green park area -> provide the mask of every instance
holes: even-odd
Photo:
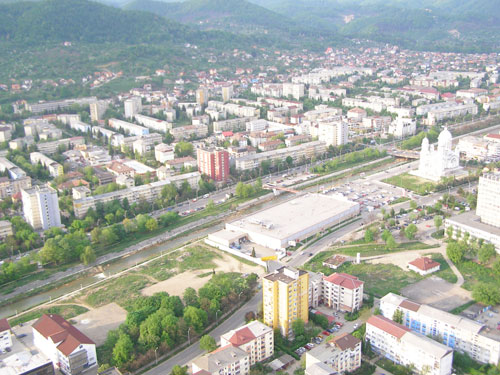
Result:
[[[71,318],[84,313],[88,311],[88,309],[82,306],[71,304],[60,305],[52,306],[48,308],[42,308],[25,313],[10,319],[9,320],[9,324],[13,327],[19,324],[28,322],[32,320],[37,319],[44,314],[58,314],[69,320]]]
[[[383,182],[410,190],[420,195],[426,195],[435,190],[436,184],[420,177],[412,175],[408,173],[404,173],[383,180]]]

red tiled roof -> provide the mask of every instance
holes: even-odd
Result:
[[[405,309],[410,310],[415,312],[418,311],[421,305],[415,302],[409,301],[410,300],[405,300],[401,302],[399,306]]]
[[[357,278],[357,277],[343,273],[335,273],[331,275],[323,278],[325,281],[350,289],[354,289],[358,288],[364,284],[365,283]]]
[[[362,341],[348,333],[344,333],[332,339],[330,342],[334,344],[340,349],[343,351],[347,349],[355,349],[357,345]]]
[[[0,319],[0,332],[6,331],[11,329],[10,325],[7,320],[7,319],[3,318],[5,319]]]
[[[59,315],[55,314],[49,314],[51,315],[44,314],[41,318],[34,323],[32,327],[47,339],[51,339],[55,343],[60,343],[56,348],[67,357],[81,344],[91,344],[96,345],[93,341],[81,332]]]
[[[500,134],[489,134],[485,137],[491,138],[500,139]]]
[[[432,269],[440,265],[441,264],[427,257],[422,257],[408,263],[414,266],[423,271],[428,271],[426,270]]]
[[[406,333],[412,331],[404,326],[400,324],[396,323],[389,319],[385,317],[377,315],[373,315],[367,320],[367,324],[370,324],[382,330],[399,339]]]
[[[245,344],[255,339],[256,338],[255,336],[248,327],[246,327],[239,330],[237,330],[229,340],[230,343],[236,346],[244,345]]]

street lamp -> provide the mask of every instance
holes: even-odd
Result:
[[[190,333],[191,327],[189,327],[188,330],[187,335],[188,333],[188,343],[190,346]]]

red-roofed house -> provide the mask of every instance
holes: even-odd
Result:
[[[232,330],[221,336],[221,348],[227,345],[231,345],[239,348],[248,353],[250,357],[250,365],[254,365],[256,363],[264,360],[272,356],[274,352],[274,336],[272,328],[258,321],[253,321],[248,324],[237,329]]]
[[[434,272],[439,271],[440,267],[440,263],[437,262],[427,257],[423,257],[416,259],[408,263],[408,267],[409,269],[418,273],[423,276],[430,274]]]
[[[322,295],[324,304],[336,310],[351,312],[361,308],[363,299],[363,290],[364,282],[353,276],[343,273],[335,273],[327,277],[323,277],[323,282]]]
[[[7,319],[3,318],[5,319],[0,319],[0,353],[5,351],[6,348],[8,348],[12,347],[11,330],[10,324],[8,323]]]
[[[59,315],[55,314],[45,314],[32,325],[35,346],[53,362],[56,367],[65,375],[94,374],[97,372],[97,364],[96,347],[94,342]]]

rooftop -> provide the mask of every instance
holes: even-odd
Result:
[[[445,220],[447,221],[445,222],[453,224],[454,223],[461,226],[467,226],[490,234],[496,236],[500,236],[500,228],[490,225],[481,222],[481,218],[472,211],[470,211],[459,215],[454,216]]]
[[[437,262],[427,257],[421,257],[419,258],[418,258],[413,261],[409,262],[409,264],[414,266],[423,271],[426,271],[434,268],[440,266],[440,263]]]
[[[288,284],[296,280],[301,276],[307,273],[306,271],[294,269],[295,268],[289,267],[284,266],[267,275],[263,277],[268,280],[273,282],[278,281]]]
[[[410,329],[387,318],[379,315],[373,315],[367,320],[367,324],[373,325],[379,329],[388,333],[391,335],[400,339],[407,333],[412,331]]]
[[[349,349],[355,349],[357,345],[361,343],[361,340],[355,337],[348,333],[344,333],[330,340],[330,343],[337,346],[339,349],[343,351]]]
[[[357,277],[343,273],[334,273],[327,277],[324,277],[323,280],[340,286],[349,289],[354,289],[358,288],[364,284],[365,283],[357,278]]]

